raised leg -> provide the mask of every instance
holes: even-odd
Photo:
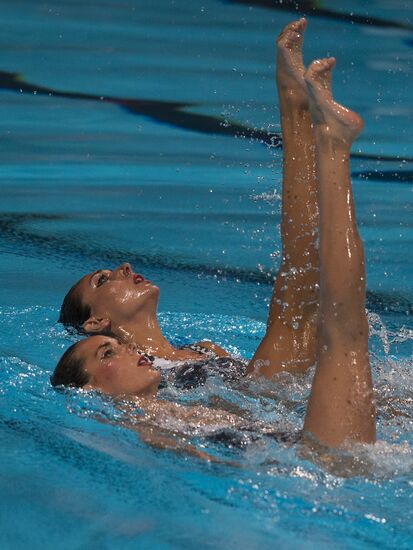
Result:
[[[303,372],[316,361],[316,336],[318,301],[318,285],[319,281],[317,241],[318,237],[318,216],[314,148],[314,144],[302,56],[303,35],[306,24],[305,18],[288,24],[277,39],[277,64],[276,77],[279,100],[283,141],[283,175],[281,225],[282,261],[275,282],[269,313],[266,333],[248,367],[248,371],[270,377],[278,371]]]
[[[358,115],[332,100],[330,79],[335,58],[314,61],[307,70],[305,77],[309,92],[310,105],[316,145],[316,170],[318,179],[320,218],[320,308],[318,346],[318,359],[303,430],[314,435],[321,443],[333,447],[359,442],[375,442],[375,412],[373,398],[371,373],[368,354],[368,325],[365,312],[365,275],[363,246],[357,230],[349,171],[350,146],[364,125]]]

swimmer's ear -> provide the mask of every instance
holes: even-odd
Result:
[[[100,318],[92,316],[87,319],[82,325],[83,331],[88,334],[104,334],[108,332],[110,328],[110,320],[106,318]]]

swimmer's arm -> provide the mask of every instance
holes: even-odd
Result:
[[[120,423],[124,427],[130,429],[136,433],[143,442],[155,448],[173,451],[180,454],[187,454],[210,463],[221,463],[225,462],[211,456],[204,452],[197,449],[183,438],[174,433],[157,428],[151,425],[149,426],[143,424],[133,425],[126,421],[117,422],[105,419],[96,414],[95,419],[102,424],[110,424],[118,427]]]
[[[153,427],[141,425],[139,426],[134,426],[133,428],[143,442],[151,446],[159,449],[170,450],[180,454],[186,454],[205,461],[209,463],[219,463],[221,461],[202,451],[200,451],[190,444],[183,438]]]
[[[203,347],[214,352],[218,357],[227,357],[231,355],[225,350],[221,347],[209,341],[202,341],[200,342],[196,342],[195,345],[198,345]]]

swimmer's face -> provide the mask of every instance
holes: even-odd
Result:
[[[137,351],[135,344],[123,344],[113,338],[102,336],[92,336],[78,343],[76,347],[75,356],[83,361],[83,367],[90,379],[84,389],[95,389],[112,396],[154,396],[157,391],[161,375],[152,366],[151,362]]]
[[[159,292],[159,288],[140,275],[133,272],[129,263],[123,263],[114,270],[104,269],[91,273],[82,278],[77,285],[77,289],[82,302],[90,306],[93,316],[97,318],[106,318],[115,326],[133,320],[138,311],[143,310],[150,314],[156,314]]]

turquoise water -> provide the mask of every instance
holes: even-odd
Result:
[[[411,98],[413,33],[412,8],[408,2],[346,2],[325,2],[309,17],[305,60],[333,53],[337,58],[334,89],[338,99],[359,111],[367,123],[363,134],[354,147],[352,165],[357,214],[366,249],[372,357],[379,412],[379,443],[375,449],[359,450],[360,460],[371,462],[370,474],[352,478],[329,474],[269,438],[251,439],[240,449],[195,437],[194,443],[221,458],[238,461],[240,468],[203,464],[190,458],[150,449],[128,431],[95,421],[93,414],[114,416],[112,405],[94,396],[62,395],[49,388],[48,377],[56,361],[71,339],[56,322],[63,293],[84,272],[126,261],[161,287],[161,320],[169,336],[176,341],[209,338],[248,358],[261,338],[280,247],[278,234],[282,151],[277,146],[278,108],[273,79],[273,37],[292,16],[286,2],[269,7],[225,1],[157,2],[72,1],[38,2],[2,2],[3,31],[0,40],[0,108],[2,121],[0,239],[0,413],[1,463],[0,544],[2,548],[275,548],[410,548],[412,544],[413,445],[412,428],[412,194],[413,134]],[[252,417],[295,431],[301,427],[311,376],[231,389],[214,379],[205,388],[176,397],[185,401],[205,401],[218,396],[246,409]],[[390,406],[402,413],[395,417]]]

